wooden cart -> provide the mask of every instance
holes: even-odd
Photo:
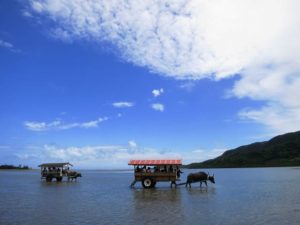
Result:
[[[180,172],[180,167],[182,164],[181,160],[175,159],[171,159],[165,160],[132,160],[127,164],[134,166],[134,180],[131,184],[131,187],[134,187],[135,183],[140,181],[143,187],[147,189],[154,188],[157,182],[170,182],[171,186],[176,185],[176,181],[179,181],[181,170]]]
[[[38,166],[41,168],[41,179],[45,179],[47,182],[51,182],[55,178],[57,182],[61,182],[63,178],[63,177],[67,177],[69,181],[71,179],[76,179],[77,177],[81,177],[81,174],[75,171],[71,171],[69,168],[73,165],[68,162],[64,162],[66,163],[45,163]]]

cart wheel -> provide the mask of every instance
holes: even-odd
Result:
[[[144,178],[142,181],[142,186],[146,189],[153,188],[153,185],[154,183],[152,179],[147,177],[148,178]]]
[[[62,177],[57,177],[56,180],[57,182],[61,182],[62,181]]]
[[[52,176],[47,176],[46,179],[47,182],[52,182]]]

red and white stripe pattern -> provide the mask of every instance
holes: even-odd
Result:
[[[178,159],[163,159],[159,160],[130,160],[128,164],[129,165],[144,165],[148,166],[163,165],[182,165],[182,160]]]

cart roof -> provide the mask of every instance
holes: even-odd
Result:
[[[149,166],[162,165],[182,165],[182,161],[179,159],[163,159],[159,160],[155,159],[157,160],[130,160],[128,164],[129,165],[145,165]]]
[[[63,162],[65,163],[45,163],[38,166],[41,167],[62,167],[67,165],[70,166],[74,166],[68,162]]]

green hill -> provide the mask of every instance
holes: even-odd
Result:
[[[225,152],[220,156],[214,159],[209,160],[199,163],[193,163],[185,166],[188,168],[221,168],[244,167],[261,167],[284,166],[300,166],[300,131],[296,131],[298,132],[289,133],[277,136],[273,138],[268,141],[262,142],[258,142],[236,148]]]

